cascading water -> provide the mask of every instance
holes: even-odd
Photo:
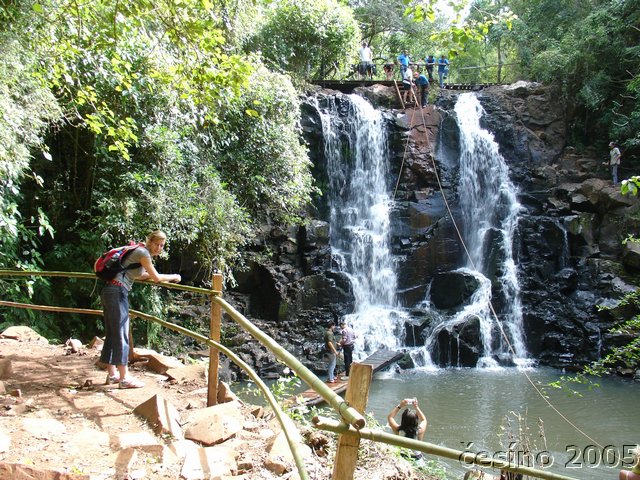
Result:
[[[481,128],[480,123],[483,110],[476,96],[468,93],[460,95],[455,107],[460,134],[459,182],[458,191],[463,224],[462,228],[464,240],[468,253],[467,266],[459,271],[476,277],[479,285],[470,302],[462,311],[439,324],[434,328],[425,345],[430,350],[443,328],[452,331],[472,319],[478,321],[482,356],[478,362],[479,367],[491,367],[498,366],[494,356],[507,353],[516,364],[526,364],[526,350],[523,336],[521,303],[512,246],[514,233],[521,207],[517,199],[517,190],[508,177],[508,168],[491,133]],[[492,298],[497,295],[501,298],[497,324],[491,305]],[[500,329],[504,330],[511,348],[499,333]]]
[[[320,112],[325,143],[324,153],[326,158],[330,185],[328,190],[330,210],[330,239],[333,257],[338,269],[346,273],[351,281],[355,298],[355,311],[346,317],[347,322],[352,325],[357,334],[354,357],[361,358],[380,348],[399,349],[404,335],[404,325],[407,315],[397,304],[396,297],[397,281],[394,264],[389,245],[390,231],[389,213],[392,200],[389,195],[388,152],[386,127],[382,116],[364,99],[356,95],[345,96],[349,108],[345,118],[340,118],[335,100],[325,112]]]
[[[330,214],[330,240],[335,267],[345,273],[352,283],[355,299],[355,310],[345,318],[357,333],[355,356],[359,359],[380,348],[409,350],[416,366],[432,368],[431,352],[439,332],[445,329],[452,331],[472,319],[479,320],[479,338],[482,354],[477,366],[492,367],[498,365],[494,357],[510,349],[497,337],[495,320],[491,307],[492,296],[499,294],[503,300],[499,314],[500,320],[515,354],[510,355],[517,364],[526,359],[522,328],[522,317],[515,263],[513,259],[512,241],[520,206],[516,198],[517,190],[508,178],[508,169],[491,134],[479,127],[482,109],[474,94],[462,94],[457,102],[456,109],[460,133],[459,190],[460,208],[463,213],[464,239],[470,254],[467,266],[460,270],[477,278],[478,287],[465,308],[451,318],[434,311],[432,317],[440,319],[432,329],[423,347],[408,348],[403,345],[406,324],[417,323],[396,301],[397,278],[389,244],[390,234],[391,185],[386,127],[383,117],[364,99],[354,94],[337,99],[328,99],[327,106],[318,109],[322,123],[329,187],[327,191]],[[460,364],[453,357],[448,364]]]

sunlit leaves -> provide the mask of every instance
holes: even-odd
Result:
[[[301,0],[282,0],[270,13],[265,23],[252,42],[252,47],[260,51],[270,64],[297,77],[306,79],[324,77],[331,71],[345,71],[356,53],[360,35],[359,29],[350,9],[339,4],[333,0],[319,0],[312,2]]]
[[[630,194],[636,196],[637,196],[640,189],[640,176],[632,176],[631,178],[623,180],[621,183],[621,193],[624,195]]]
[[[35,66],[35,57],[29,52],[24,50],[17,41],[4,36],[0,38],[2,54],[0,58],[0,254],[0,267],[14,268],[19,265],[36,269],[40,264],[38,249],[38,236],[47,233],[54,234],[45,214],[40,209],[37,218],[24,218],[19,209],[22,182],[31,177],[37,187],[41,185],[42,180],[38,175],[30,173],[29,164],[33,152],[43,148],[42,137],[49,122],[55,122],[61,113],[52,93],[32,76]]]
[[[428,21],[432,23],[436,21],[436,13],[434,7],[433,2],[430,2],[426,4],[419,4],[414,6],[410,6],[406,8],[404,14],[413,18],[414,21],[419,22]]]

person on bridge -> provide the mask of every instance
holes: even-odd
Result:
[[[446,78],[448,72],[448,68],[449,62],[445,57],[445,55],[441,55],[440,59],[438,59],[438,66],[439,84],[440,88],[443,88],[444,84],[444,78]]]
[[[404,399],[396,406],[391,410],[387,417],[388,423],[394,434],[413,439],[422,440],[424,436],[427,426],[427,420],[424,414],[419,407],[417,398],[411,399]],[[400,424],[396,423],[395,416],[404,408],[402,415]],[[413,452],[412,457],[417,459],[422,457],[422,452]]]
[[[428,55],[428,56],[425,60],[426,69],[428,74],[429,79],[429,83],[434,81],[433,75],[433,71],[436,61],[435,57],[432,55]]]
[[[347,324],[345,320],[342,320],[340,324],[341,328],[341,336],[340,345],[342,349],[344,357],[345,369],[345,376],[342,377],[341,380],[348,380],[350,373],[350,368],[352,363],[353,357],[353,353],[356,336],[354,332]]]
[[[386,76],[386,81],[391,81],[393,78],[394,69],[394,65],[393,60],[391,60],[383,65],[383,70]]]
[[[409,64],[404,71],[403,76],[402,84],[403,94],[403,100],[405,105],[411,100],[413,89],[413,73],[412,69]]]
[[[406,70],[409,67],[410,63],[410,59],[405,50],[404,52],[400,54],[397,59],[399,63],[400,67],[400,71],[402,79],[404,79]]]
[[[429,81],[424,73],[423,74],[419,68],[417,71],[418,75],[419,73],[416,83],[418,87],[421,106],[423,109],[428,103],[428,95]]]
[[[373,56],[372,51],[366,41],[362,41],[362,46],[359,51],[360,56],[360,60],[359,73],[362,77],[366,77],[367,74],[369,74],[371,80],[373,75],[372,60]]]
[[[163,250],[166,242],[166,235],[161,231],[157,230],[149,234],[144,244],[131,252],[122,262],[124,267],[136,265],[140,265],[117,274],[113,280],[107,281],[101,292],[101,297],[105,327],[105,340],[100,357],[100,361],[107,365],[108,374],[106,384],[119,384],[119,388],[139,388],[144,386],[143,382],[129,375],[128,368],[129,348],[129,301],[128,296],[135,280],[151,279],[155,282],[180,282],[182,277],[178,274],[161,274],[157,272],[152,262],[152,257],[158,256]]]
[[[327,372],[328,378],[327,383],[336,383],[335,374],[335,370],[337,359],[339,355],[335,338],[335,330],[336,326],[334,322],[330,322],[324,336],[325,349],[327,362]]]
[[[640,480],[640,444],[632,450],[632,469],[628,470],[624,469],[619,471],[619,480]]]

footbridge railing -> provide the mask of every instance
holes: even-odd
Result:
[[[333,479],[348,480],[353,478],[360,438],[432,454],[490,468],[494,468],[550,480],[577,480],[573,478],[492,458],[486,458],[478,455],[365,428],[364,413],[372,374],[370,365],[353,364],[345,401],[290,353],[252,323],[222,298],[222,274],[214,274],[211,289],[202,288],[170,283],[156,283],[147,280],[142,282],[166,288],[191,292],[208,296],[211,301],[210,334],[209,338],[178,325],[136,310],[129,310],[130,317],[153,322],[209,346],[210,354],[207,406],[214,405],[217,401],[219,354],[221,352],[248,374],[262,392],[272,408],[285,434],[301,479],[309,479],[296,439],[286,415],[267,386],[253,369],[232,351],[220,343],[222,310],[298,375],[307,385],[318,393],[338,414],[341,421],[316,417],[312,421],[315,428],[339,434],[340,438],[334,466]],[[94,274],[78,272],[0,270],[0,277],[59,277],[97,280]],[[103,310],[30,304],[0,300],[0,306],[53,312],[103,315]]]

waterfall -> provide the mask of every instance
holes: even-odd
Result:
[[[460,136],[459,181],[458,188],[459,202],[462,219],[462,234],[468,253],[465,267],[459,271],[474,276],[479,283],[479,287],[463,310],[435,327],[426,343],[428,349],[432,347],[438,334],[445,328],[450,332],[471,319],[478,320],[482,356],[478,362],[479,367],[497,367],[495,357],[506,353],[517,364],[527,364],[522,323],[522,313],[516,267],[513,255],[513,238],[521,206],[517,199],[517,189],[509,179],[508,168],[491,133],[481,128],[480,120],[484,112],[475,94],[468,93],[460,95],[455,107]],[[496,295],[501,306],[496,316],[490,307],[496,303]],[[501,329],[508,339],[508,345],[502,334]]]
[[[398,283],[394,259],[390,246],[390,211],[393,203],[390,194],[394,179],[389,174],[389,150],[385,120],[366,100],[356,95],[329,97],[318,110],[322,125],[328,184],[326,192],[329,208],[330,238],[333,266],[348,276],[352,284],[355,300],[354,311],[344,317],[357,334],[355,356],[358,360],[380,348],[408,350],[417,367],[434,367],[431,355],[440,334],[445,329],[460,342],[454,331],[464,327],[472,320],[478,323],[477,347],[481,354],[477,363],[478,367],[494,367],[498,365],[496,358],[507,355],[518,364],[524,364],[527,356],[523,338],[521,305],[512,245],[514,233],[521,207],[517,200],[517,190],[508,177],[508,168],[491,134],[480,127],[482,109],[475,95],[463,93],[455,106],[460,133],[459,184],[458,189],[463,237],[470,255],[461,273],[475,278],[478,286],[465,307],[454,315],[447,315],[430,307],[428,297],[422,305],[432,318],[424,346],[408,348],[404,345],[406,325],[418,324],[425,319],[413,318],[398,302],[396,296]],[[497,322],[491,307],[497,296],[501,299]],[[502,340],[498,327],[502,327],[510,344]],[[460,365],[459,358],[450,358],[449,365]],[[510,355],[509,344],[515,353]]]
[[[399,349],[404,335],[404,325],[407,315],[396,303],[397,278],[389,244],[390,234],[390,211],[392,200],[390,196],[389,155],[386,127],[383,117],[364,99],[356,95],[349,95],[341,98],[347,105],[346,114],[333,98],[325,112],[320,112],[323,130],[325,156],[329,181],[328,196],[330,211],[330,241],[335,267],[345,273],[352,283],[355,300],[354,312],[344,317],[357,333],[354,357],[360,359],[380,348]]]

